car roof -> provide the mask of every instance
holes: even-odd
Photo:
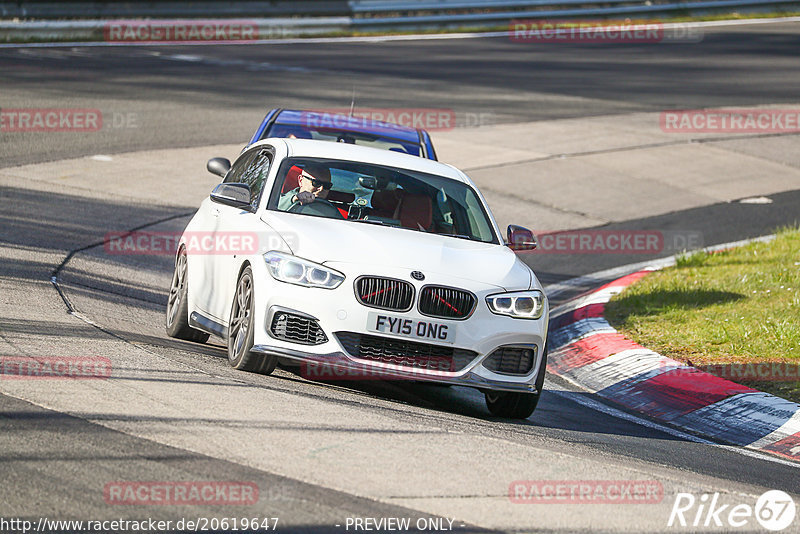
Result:
[[[371,163],[402,169],[412,170],[450,178],[474,186],[467,176],[451,165],[433,160],[387,150],[344,143],[335,143],[328,141],[282,138],[267,138],[256,143],[249,148],[265,144],[270,144],[274,145],[282,143],[286,146],[289,157],[314,157]]]
[[[416,129],[388,122],[381,121],[359,115],[349,116],[334,111],[316,110],[294,110],[284,109],[278,115],[274,122],[281,124],[309,126],[314,126],[324,128],[330,128],[358,133],[371,134],[394,138],[402,141],[417,144],[421,144],[420,135]]]

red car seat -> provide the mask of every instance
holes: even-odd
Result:
[[[405,194],[400,205],[399,218],[403,227],[418,229],[422,229],[426,231],[430,231],[433,223],[433,210],[432,201],[429,196],[422,194]]]
[[[287,192],[299,187],[299,178],[302,173],[302,169],[296,166],[292,166],[287,173],[284,183],[282,187],[281,194],[287,193]]]

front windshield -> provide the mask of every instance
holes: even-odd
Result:
[[[305,125],[275,123],[271,128],[267,136],[271,137],[308,139],[347,143],[394,151],[415,156],[420,156],[420,145],[403,141],[389,137],[375,134],[360,133],[328,127]]]
[[[467,184],[448,178],[420,172],[364,163],[314,158],[287,158],[282,162],[268,205],[269,209],[306,215],[349,220],[354,223],[373,224],[431,233],[490,243],[498,243],[489,218],[475,191]]]

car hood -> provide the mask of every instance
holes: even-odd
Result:
[[[370,266],[400,267],[485,283],[507,290],[529,289],[532,279],[532,271],[507,247],[410,230],[303,215],[271,212],[265,218],[265,222],[279,232],[295,255],[320,263],[348,263]]]

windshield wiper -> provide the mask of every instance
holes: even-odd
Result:
[[[444,235],[449,237],[453,237],[463,239],[470,240],[470,241],[474,240],[471,236],[458,234],[438,234],[440,235]]]

